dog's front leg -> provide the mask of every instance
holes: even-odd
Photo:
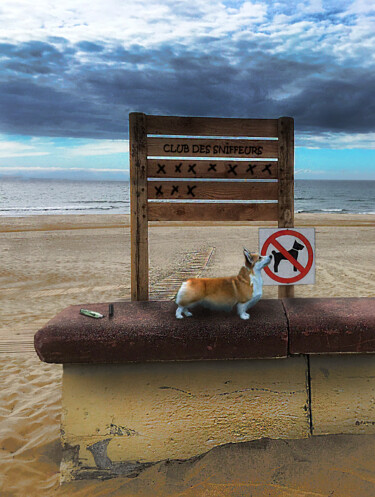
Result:
[[[257,294],[248,301],[244,303],[238,303],[237,306],[237,311],[241,319],[248,319],[251,317],[250,316],[246,311],[252,307],[260,300],[261,296],[261,295]]]
[[[237,306],[237,311],[240,318],[245,320],[249,319],[250,316],[246,311],[248,303],[248,302],[244,303],[238,303]]]

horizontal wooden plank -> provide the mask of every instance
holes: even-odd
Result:
[[[149,181],[147,186],[149,199],[193,199],[216,200],[277,200],[278,196],[278,186],[277,182],[247,182],[203,181]]]
[[[240,136],[263,137],[278,137],[277,123],[277,119],[248,119],[226,118],[188,117],[164,116],[159,116],[147,115],[147,130],[148,134],[172,135],[212,136]]]
[[[245,158],[278,158],[278,140],[229,140],[211,139],[189,138],[162,138],[148,137],[147,141],[148,149],[148,157],[158,157],[162,156],[181,157],[225,157],[232,158],[236,157]]]
[[[236,203],[201,203],[197,202],[187,203],[172,203],[148,202],[148,220],[151,221],[275,221],[278,217],[277,203],[238,204]]]
[[[278,175],[278,161],[226,161],[196,160],[148,159],[148,168],[147,173],[149,178],[200,178],[235,179],[277,179]]]

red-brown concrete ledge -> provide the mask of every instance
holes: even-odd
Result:
[[[261,300],[251,311],[251,318],[245,321],[239,318],[234,311],[229,313],[208,311],[203,309],[194,309],[192,318],[175,319],[176,304],[170,301],[126,302],[114,303],[114,317],[108,318],[108,304],[88,304],[69,307],[60,313],[35,334],[35,348],[40,359],[50,363],[116,363],[162,361],[240,359],[286,357],[288,348],[288,336],[287,321],[281,300]],[[101,319],[95,319],[79,314],[81,307],[102,313],[106,316]]]
[[[89,304],[69,307],[60,313],[35,335],[35,348],[41,360],[54,363],[122,363],[131,362],[270,358],[298,354],[375,353],[375,298],[306,298],[302,299],[262,300],[251,310],[251,318],[246,321],[240,319],[235,313],[215,312],[195,308],[193,317],[179,320],[175,318],[176,305],[169,301],[130,302],[114,303],[114,317],[108,318],[108,304]],[[82,307],[101,312],[106,317],[99,320],[80,315],[79,311]]]
[[[289,354],[359,353],[366,353],[375,352],[375,298],[295,298],[283,300],[284,305],[289,324]]]

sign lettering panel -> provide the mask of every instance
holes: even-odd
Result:
[[[158,157],[169,156],[192,157],[220,157],[263,158],[277,158],[278,154],[278,142],[275,140],[234,140],[179,138],[158,138],[148,137],[148,156],[154,156]]]

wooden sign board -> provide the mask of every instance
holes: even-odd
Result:
[[[294,124],[292,118],[284,117],[277,119],[240,119],[158,116],[131,113],[129,120],[130,150],[131,223],[132,300],[148,300],[148,221],[276,221],[281,228],[294,227]],[[280,287],[279,296],[292,296],[292,287]]]

